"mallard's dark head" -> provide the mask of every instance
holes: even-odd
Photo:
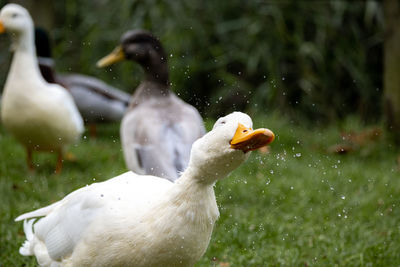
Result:
[[[104,67],[125,59],[136,62],[144,68],[146,75],[146,79],[148,79],[159,82],[163,84],[168,84],[168,71],[166,54],[158,38],[154,37],[150,32],[143,30],[131,30],[122,35],[120,42],[120,45],[115,48],[112,53],[103,58],[97,62],[97,67]]]

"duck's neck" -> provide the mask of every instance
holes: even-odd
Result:
[[[213,186],[214,188],[215,181],[210,182],[202,177],[200,173],[194,168],[188,167],[179,179],[174,183],[176,183],[174,192],[170,196],[170,201],[177,206],[185,205],[189,204],[193,207],[191,210],[205,213],[204,215],[207,219],[213,222],[216,220],[219,214],[217,206]]]
[[[164,86],[169,86],[169,77],[167,61],[165,57],[165,56],[158,55],[153,57],[150,61],[144,64],[142,64],[142,66],[145,72],[145,79],[143,80],[147,81],[157,83]]]
[[[33,31],[28,31],[21,34],[16,34],[12,36],[13,40],[12,45],[12,49],[14,52],[13,59],[11,64],[10,73],[11,78],[16,78],[18,79],[28,77],[31,79],[39,79],[43,80],[39,70],[38,63],[35,50],[34,41]]]
[[[135,91],[134,97],[142,97],[146,98],[153,97],[165,97],[169,95],[170,94],[169,87],[168,85],[162,84],[153,80],[144,79],[139,85]]]
[[[174,253],[168,253],[168,261],[163,260],[163,263],[168,262],[172,265],[181,266],[193,266],[195,262],[204,254],[210,241],[215,221],[218,219],[219,213],[213,189],[213,184],[209,184],[199,183],[196,178],[200,178],[191,169],[187,170],[151,209],[151,212],[146,213],[142,220],[151,231],[153,238],[146,248],[150,248],[153,246],[165,248]],[[160,261],[150,265],[161,266]],[[124,228],[124,235],[126,233]],[[135,219],[135,225],[137,220]]]
[[[167,97],[170,95],[169,86],[169,78],[167,61],[165,56],[161,54],[151,54],[149,59],[144,62],[138,62],[144,70],[145,74],[144,78],[140,84],[136,89],[130,104],[130,109],[146,101],[155,97]]]
[[[11,34],[12,42],[12,50],[15,52],[24,52],[29,53],[34,55],[35,53],[34,39],[33,28],[32,30],[28,30],[24,32],[20,33],[13,33]]]
[[[149,72],[145,72],[145,78],[139,85],[136,89],[131,100],[130,109],[138,105],[154,98],[154,97],[159,98],[169,97],[171,93],[169,89],[168,78],[168,73],[166,80],[163,81],[155,78],[154,74],[149,74]]]
[[[203,190],[213,189],[216,179],[211,180],[206,177],[204,177],[203,172],[199,169],[195,168],[190,165],[188,167],[181,176],[175,183],[181,186]]]

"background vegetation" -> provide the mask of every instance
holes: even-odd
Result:
[[[197,107],[203,114],[215,117],[235,109],[242,110],[263,111],[278,108],[284,113],[319,121],[330,121],[350,114],[357,114],[370,122],[380,118],[382,91],[382,57],[383,23],[382,4],[377,1],[244,1],[239,0],[225,1],[204,1],[190,0],[168,1],[153,0],[143,1],[118,0],[114,1],[104,0],[89,1],[71,0],[52,1],[42,0],[33,2],[33,15],[38,25],[49,29],[53,40],[53,53],[59,70],[86,73],[99,77],[123,90],[132,91],[141,79],[141,69],[128,61],[106,70],[95,68],[95,62],[114,48],[122,34],[129,29],[140,28],[148,29],[160,38],[168,52],[172,89],[184,99]],[[11,56],[3,52],[0,56],[1,67],[0,72],[4,80],[8,66],[6,58]],[[0,40],[2,51],[7,49],[7,40]],[[32,2],[25,0],[21,4]]]

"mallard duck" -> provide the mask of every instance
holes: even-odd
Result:
[[[268,129],[253,130],[251,117],[243,113],[235,112],[217,120],[212,130],[193,144],[188,167],[175,183],[155,176],[139,175],[132,172],[128,172],[104,182],[91,184],[71,193],[61,200],[49,206],[19,216],[16,221],[24,220],[24,229],[27,239],[20,249],[22,256],[35,255],[40,266],[166,266],[193,266],[205,252],[209,244],[214,224],[219,215],[218,209],[213,188],[216,181],[225,177],[249,157],[249,152],[272,142],[275,135]],[[27,219],[45,216],[35,223],[35,219]]]
[[[192,143],[205,133],[202,119],[196,108],[184,102],[169,90],[169,84],[167,58],[160,41],[149,32],[142,30],[133,30],[124,34],[121,39],[121,44],[109,55],[99,61],[97,65],[101,67],[107,66],[125,58],[138,63],[142,66],[145,72],[145,77],[135,91],[127,111],[122,120],[120,132],[123,151],[126,164],[129,169],[139,174],[149,174],[175,180],[186,167],[188,162]]]
[[[6,31],[11,33],[12,41],[12,48],[14,54],[3,92],[1,114],[3,125],[15,138],[25,146],[27,151],[27,161],[29,168],[33,170],[32,151],[52,151],[58,154],[56,172],[60,172],[62,167],[63,147],[78,140],[83,130],[83,121],[76,107],[72,97],[65,88],[55,84],[49,84],[42,77],[39,70],[35,51],[33,22],[27,10],[17,4],[8,4],[0,10],[0,32]]]
[[[78,74],[74,73],[62,74],[56,72],[54,66],[54,61],[51,56],[51,47],[49,38],[47,32],[40,28],[35,28],[35,39],[36,49],[38,57],[39,67],[44,78],[50,83],[57,83],[67,88],[73,97],[78,108],[84,120],[89,126],[90,132],[92,136],[96,136],[96,129],[95,125],[98,123],[120,121],[122,118],[129,104],[130,99],[130,95],[109,85],[98,79],[87,75]]]

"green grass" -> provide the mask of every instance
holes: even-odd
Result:
[[[400,201],[400,173],[396,161],[399,152],[383,137],[378,141],[348,155],[337,155],[326,152],[328,147],[341,141],[337,127],[319,128],[296,125],[277,115],[266,118],[256,118],[255,127],[269,127],[278,135],[268,154],[253,153],[250,159],[227,178],[217,183],[215,189],[221,216],[217,223],[207,252],[196,266],[398,266],[400,262]],[[39,164],[36,173],[29,173],[26,168],[24,150],[4,130],[0,130],[0,266],[36,266],[34,258],[18,255],[18,249],[24,240],[22,223],[16,223],[12,220],[20,214],[54,202],[73,190],[95,181],[102,181],[125,171],[120,144],[117,124],[99,127],[100,136],[95,140],[86,138],[78,145],[70,148],[77,158],[76,162],[66,162],[61,176],[54,175],[55,156],[47,154],[35,154],[35,162]],[[341,129],[363,130],[362,126],[353,118],[342,123]]]

